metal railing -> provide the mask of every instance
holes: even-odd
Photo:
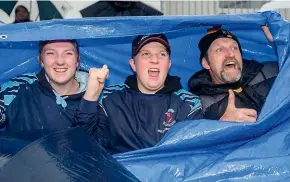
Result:
[[[237,14],[244,13],[259,12],[261,7],[265,4],[270,2],[272,1],[215,1],[210,0],[198,1],[193,1],[195,0],[187,1],[168,1],[164,0],[166,1],[161,1],[161,10],[164,14],[165,15],[211,15],[223,13],[230,14]],[[284,18],[290,20],[290,8],[288,9],[278,9],[274,11],[276,11],[280,13]],[[290,3],[290,2],[284,1],[286,3]]]

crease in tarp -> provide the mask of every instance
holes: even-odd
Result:
[[[0,34],[8,35],[6,40],[0,39],[0,62],[6,62],[0,68],[0,83],[4,82],[15,76],[28,72],[39,71],[40,67],[36,59],[38,51],[38,41],[46,39],[76,39],[80,45],[81,69],[87,70],[92,66],[99,67],[106,63],[110,70],[110,76],[106,83],[108,85],[124,82],[125,78],[132,73],[128,63],[131,58],[131,43],[134,37],[139,34],[160,33],[166,33],[172,49],[171,59],[173,63],[169,74],[180,76],[182,85],[187,89],[187,82],[191,75],[201,69],[197,44],[208,28],[218,25],[233,32],[238,38],[242,46],[244,59],[254,59],[260,62],[267,61],[278,61],[280,72],[269,95],[256,123],[235,123],[210,120],[186,121],[176,124],[155,147],[120,154],[113,156],[142,181],[165,181],[169,182],[184,181],[286,181],[290,178],[289,142],[290,130],[289,114],[290,102],[290,77],[289,72],[290,68],[289,53],[289,22],[285,21],[277,12],[267,12],[233,15],[191,16],[137,17],[96,18],[64,20],[57,20],[0,26]],[[273,43],[267,40],[261,28],[262,24],[268,26],[274,38]],[[26,150],[32,149],[28,146]]]

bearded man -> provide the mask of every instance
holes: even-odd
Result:
[[[240,43],[236,36],[230,32],[220,28],[218,29],[211,29],[200,41],[198,45],[200,50],[200,58],[201,64],[204,69],[196,73],[189,79],[188,84],[189,90],[200,97],[205,118],[219,120],[241,122],[255,122],[260,111],[273,84],[278,73],[278,66],[277,62],[266,62],[260,63],[256,61],[243,59],[242,56],[242,51]]]

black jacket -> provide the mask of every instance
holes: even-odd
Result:
[[[213,84],[207,70],[202,70],[196,73],[192,76],[188,82],[188,85],[190,92],[199,95],[201,100],[204,114],[207,119],[214,119],[218,120],[224,113],[226,109],[228,102],[228,90],[233,88],[236,97],[235,102],[237,108],[245,108],[254,109],[259,113],[273,84],[278,73],[278,66],[277,62],[266,62],[260,63],[256,61],[250,61],[244,59],[243,64],[242,77],[238,82],[231,84]]]

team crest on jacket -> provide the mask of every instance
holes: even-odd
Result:
[[[163,121],[164,129],[158,129],[159,134],[160,133],[164,133],[169,130],[171,126],[173,126],[176,122],[175,118],[174,120],[174,115],[175,111],[172,109],[168,109],[168,110],[165,114],[165,120]]]

